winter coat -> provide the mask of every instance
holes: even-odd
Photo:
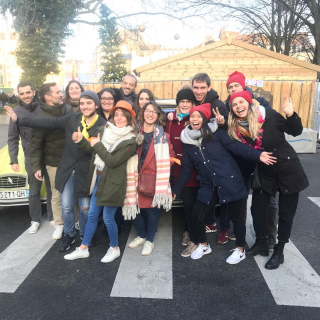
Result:
[[[25,157],[29,158],[31,153],[32,128],[26,127],[19,127],[18,124],[10,119],[8,134],[8,147],[11,164],[18,164],[19,140],[21,136],[22,146]],[[21,101],[20,103],[14,110],[16,114],[19,118],[36,118],[41,111],[39,105],[39,101],[36,94],[31,104],[27,105]]]
[[[104,206],[121,207],[123,206],[126,193],[127,181],[127,172],[126,168],[128,159],[135,153],[137,145],[135,137],[128,139],[120,139],[113,147],[111,153],[105,148],[102,142],[97,143],[92,147],[93,152],[90,163],[90,166],[87,180],[86,193],[90,194],[96,181],[97,174],[96,171],[97,169],[94,163],[96,153],[105,163],[97,189],[95,196],[97,199],[97,206]],[[91,147],[89,143],[86,139],[83,138],[78,144],[82,150],[86,150]],[[99,128],[100,137],[102,137],[105,129],[105,126]]]
[[[154,139],[152,139],[148,152],[143,165],[140,172],[145,172],[151,175],[156,175],[156,162],[154,146]],[[138,207],[141,208],[151,208],[153,197],[149,197],[138,191]],[[169,153],[170,157],[175,157],[175,153],[172,146],[170,139],[170,136],[166,133],[168,141]],[[138,157],[140,158],[143,146],[142,144],[138,149]]]
[[[78,130],[78,126],[82,132],[81,118],[82,120],[82,114],[72,112],[62,117],[54,119],[34,119],[18,118],[19,127],[26,126],[37,128],[45,128],[53,130],[63,129],[65,131],[66,145],[61,159],[58,165],[55,181],[55,188],[61,193],[63,192],[65,185],[73,170],[75,170],[75,196],[80,197],[86,197],[89,195],[84,190],[87,183],[87,176],[89,169],[91,155],[93,151],[92,148],[86,152],[80,149],[76,143],[72,139],[72,134]],[[98,120],[96,122],[88,131],[90,138],[97,136],[99,127],[105,125],[106,121],[99,116]]]
[[[230,153],[254,161],[258,161],[260,157],[261,152],[236,140],[232,140],[228,135],[226,131],[222,129],[218,129],[213,135],[213,141],[205,143],[202,139],[201,147],[189,144],[184,144],[182,163],[182,168],[177,182],[172,191],[175,194],[179,193],[183,188],[190,178],[194,166],[198,171],[197,179],[200,183],[197,199],[202,202],[208,205],[213,195],[214,188],[216,187],[219,197],[219,202],[222,204],[241,199],[246,196],[248,192],[244,184],[240,170],[236,162]]]
[[[277,159],[277,163],[271,166],[260,163],[259,170],[263,190],[271,195],[275,195],[278,190],[283,194],[288,195],[297,193],[308,187],[309,183],[298,156],[292,146],[286,141],[284,132],[293,136],[301,135],[303,128],[300,117],[295,113],[290,117],[285,118],[279,113],[272,109],[270,110],[266,110],[266,117],[262,127],[263,131],[262,144],[262,151],[272,152]]]
[[[56,130],[46,129],[33,129],[31,147],[31,159],[32,169],[33,173],[41,169],[41,165],[43,158],[46,165],[54,167],[57,167],[60,160],[61,160],[65,146],[65,133],[63,129]],[[53,118],[59,118],[67,114],[72,112],[71,106],[63,104],[59,106],[50,106],[40,100],[40,107],[42,111],[37,115],[36,119]]]
[[[184,117],[180,122],[177,116],[175,110],[173,113],[173,120],[171,121],[167,120],[167,123],[165,128],[165,132],[169,134],[171,143],[172,143],[173,149],[176,155],[176,158],[182,161],[183,149],[183,144],[180,137],[182,131],[189,123],[189,116]],[[174,185],[177,181],[180,174],[181,169],[181,165],[174,163],[171,168],[171,176],[172,182]],[[187,182],[186,187],[195,187],[199,185],[199,183],[196,177],[198,173],[196,169],[193,168],[190,180]]]

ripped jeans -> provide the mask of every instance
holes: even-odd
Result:
[[[73,170],[68,180],[67,181],[63,191],[61,195],[62,217],[64,225],[64,233],[65,235],[69,234],[71,236],[75,236],[76,232],[75,225],[75,214],[74,210],[75,188],[75,171]],[[79,221],[80,227],[80,235],[83,235],[84,233],[88,218],[88,214],[90,202],[90,197],[78,197],[78,199],[80,210],[80,217]]]

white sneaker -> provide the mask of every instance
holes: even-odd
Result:
[[[120,249],[119,247],[115,249],[115,248],[110,247],[107,252],[106,254],[101,260],[102,263],[107,263],[111,262],[116,259],[116,258],[120,256]]]
[[[246,258],[245,252],[244,248],[242,253],[241,250],[237,248],[232,250],[230,250],[234,252],[227,258],[226,262],[229,264],[237,264]]]
[[[33,234],[37,233],[38,230],[40,226],[40,223],[35,221],[31,221],[31,225],[29,229],[29,233]]]
[[[79,221],[78,221],[76,222],[75,223],[75,228],[76,230],[80,230],[80,228]]]
[[[205,246],[200,243],[197,248],[197,249],[192,252],[191,257],[193,259],[198,259],[202,258],[203,255],[208,254],[212,252],[210,245]]]
[[[57,240],[61,238],[62,238],[64,227],[64,225],[57,225],[56,227],[55,225],[55,230],[52,236],[53,238],[53,239]]]
[[[146,241],[146,239],[144,238],[140,238],[139,236],[137,237],[133,240],[133,241],[129,243],[128,247],[131,248],[135,248],[139,246],[139,245],[143,245]]]
[[[141,255],[146,256],[150,255],[152,252],[154,248],[154,243],[150,242],[151,241],[146,241],[143,247],[143,249]]]
[[[69,261],[78,259],[83,258],[88,258],[90,255],[89,250],[83,250],[79,248],[81,247],[77,247],[73,252],[64,256],[64,259]]]

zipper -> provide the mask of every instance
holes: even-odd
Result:
[[[212,174],[209,169],[205,166],[207,170],[207,172],[208,170],[212,179],[214,188],[216,187],[216,185]],[[198,147],[203,158],[204,162],[207,162],[201,149],[201,145],[200,147]]]

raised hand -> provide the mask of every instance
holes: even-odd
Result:
[[[223,125],[225,122],[224,116],[221,115],[218,109],[218,108],[217,106],[215,111],[214,108],[212,110],[215,116],[215,119],[218,124]]]
[[[93,147],[96,143],[100,142],[100,134],[99,132],[96,138],[92,137],[90,140],[91,147]]]
[[[17,122],[17,116],[16,114],[11,107],[6,105],[5,107],[4,105],[5,111],[6,109],[6,114],[10,116],[13,122]]]
[[[11,167],[12,170],[16,172],[20,172],[19,164],[12,164]]]
[[[82,138],[82,134],[80,130],[80,127],[78,127],[78,131],[73,133],[72,136],[72,140],[76,142],[79,142]]]
[[[284,98],[282,109],[285,114],[289,117],[293,115],[294,111],[293,104],[292,106],[292,101],[291,97],[289,97],[287,93],[285,93]]]
[[[277,158],[272,156],[271,157],[272,153],[273,152],[262,152],[260,156],[260,161],[266,164],[267,165],[273,165],[273,163],[276,163]]]

